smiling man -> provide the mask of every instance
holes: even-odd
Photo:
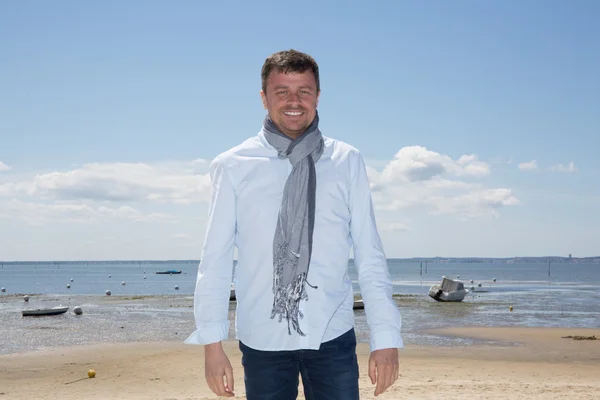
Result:
[[[235,280],[236,298],[236,331],[242,356],[247,400],[291,400],[297,398],[300,375],[307,400],[359,399],[359,370],[356,353],[352,283],[348,276],[348,256],[353,251],[370,332],[369,374],[376,395],[383,393],[399,377],[398,348],[403,347],[400,314],[392,298],[392,285],[373,210],[370,188],[363,159],[358,150],[344,142],[323,136],[319,128],[318,101],[321,93],[318,66],[312,56],[293,50],[277,52],[267,58],[262,69],[262,102],[267,112],[260,133],[216,157],[211,164],[212,194],[208,226],[196,283],[194,306],[196,329],[185,342],[205,345],[205,372],[208,385],[219,396],[234,397],[232,366],[220,343],[228,337],[228,309],[234,249],[239,249]]]

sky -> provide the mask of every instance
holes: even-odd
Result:
[[[322,134],[356,146],[366,160],[379,231],[388,258],[429,257],[600,256],[600,65],[600,3],[593,1],[434,1],[328,2],[240,1],[48,2],[21,0],[0,2],[0,261],[63,260],[200,259],[207,219],[210,184],[207,167],[215,156],[259,132],[265,113],[260,100],[260,70],[265,58],[276,51],[293,48],[311,54],[319,64],[322,93],[318,107]]]

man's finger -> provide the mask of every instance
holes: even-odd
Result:
[[[227,388],[229,392],[233,394],[234,390],[234,381],[232,368],[229,366],[225,368],[226,384],[226,388]]]
[[[379,366],[377,369],[377,373],[378,379],[376,388],[375,395],[378,395],[384,393],[386,389],[390,386],[391,371],[388,365],[383,366]]]
[[[369,362],[369,372],[368,374],[371,380],[371,383],[374,384],[377,382],[377,378],[376,369],[377,367],[375,361],[372,359],[370,359]]]
[[[210,389],[217,395],[219,395],[219,391],[218,378],[217,378],[213,376],[209,376],[208,378],[207,376],[207,382],[208,384]]]
[[[377,384],[375,390],[375,396],[377,396],[383,392],[383,387],[385,383],[385,377],[386,379],[384,368],[380,366],[377,366]]]

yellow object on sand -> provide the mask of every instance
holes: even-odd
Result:
[[[96,374],[95,370],[94,369],[90,369],[88,372],[88,377],[90,378],[94,378]]]

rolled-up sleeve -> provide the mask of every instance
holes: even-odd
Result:
[[[351,180],[349,194],[349,205],[351,216],[351,234],[353,245],[354,260],[358,273],[358,278],[368,324],[370,332],[370,345],[371,351],[387,348],[399,348],[404,347],[401,333],[401,316],[399,310],[392,297],[392,283],[385,254],[377,228],[372,201],[371,191],[364,161],[360,153],[356,151],[351,154],[350,161]]]
[[[233,260],[236,224],[236,201],[233,183],[227,169],[218,156],[211,162],[210,171],[212,190],[209,208],[209,215],[205,240],[199,265],[194,297],[194,314],[196,329],[184,342],[188,344],[208,344],[218,342],[228,338],[229,325],[228,314],[230,293],[233,269]]]

